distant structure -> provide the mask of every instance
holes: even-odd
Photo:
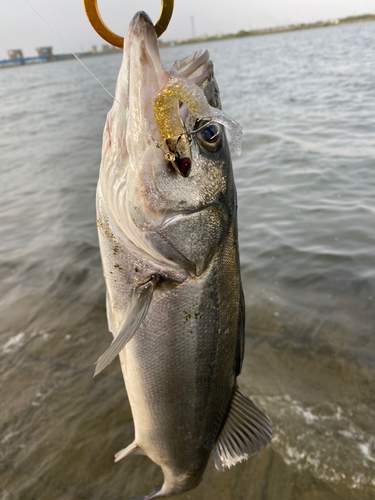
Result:
[[[106,44],[102,44],[101,47],[101,52],[108,52],[110,50],[110,46]]]
[[[192,39],[195,39],[196,38],[195,23],[194,17],[192,14],[191,19],[191,25],[192,35]]]
[[[13,49],[15,50],[8,50],[7,52],[9,60],[10,59],[23,59],[23,54],[22,50],[18,49]]]
[[[45,57],[52,58],[53,56],[53,51],[52,47],[38,47],[35,49],[40,57]]]
[[[97,54],[98,53],[97,48],[97,46],[96,45],[92,45],[91,49],[91,53],[93,54]]]

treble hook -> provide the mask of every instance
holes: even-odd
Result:
[[[100,15],[97,4],[97,0],[83,0],[85,11],[88,18],[95,31],[107,42],[119,48],[123,48],[124,38],[117,35],[110,30],[104,23]],[[158,21],[154,27],[158,38],[159,38],[166,29],[170,21],[173,10],[174,0],[162,0],[162,9]]]

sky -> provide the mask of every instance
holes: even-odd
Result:
[[[175,0],[174,12],[167,31],[161,37],[163,41],[192,38],[192,24],[191,19],[193,15],[196,35],[213,35],[217,33],[232,33],[244,30],[338,18],[366,13],[375,13],[375,0],[231,0]],[[7,49],[21,49],[25,57],[36,56],[35,47],[44,46],[52,46],[55,54],[68,52],[67,48],[56,38],[24,0],[0,0],[0,60],[7,59]],[[94,31],[87,19],[83,7],[82,0],[28,0],[41,16],[74,52],[90,51],[92,45],[100,46],[104,42]],[[98,5],[102,18],[110,29],[117,34],[123,36],[132,17],[139,10],[146,10],[155,24],[160,14],[160,0],[98,0]]]

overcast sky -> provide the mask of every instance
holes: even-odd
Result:
[[[228,0],[175,0],[174,12],[169,27],[161,39],[170,40],[192,37],[191,15],[194,17],[196,35],[237,32],[241,29],[268,27],[293,23],[310,22],[366,13],[375,13],[375,0]],[[0,59],[7,59],[7,49],[22,49],[25,56],[35,56],[35,46],[53,46],[54,53],[67,53],[66,49],[40,20],[24,0],[0,0]],[[81,0],[28,0],[45,20],[75,52],[90,50],[92,44],[100,46],[104,42],[93,30],[86,17]],[[102,17],[110,29],[119,35],[123,36],[132,17],[138,9],[146,11],[155,23],[160,13],[160,0],[97,0]]]

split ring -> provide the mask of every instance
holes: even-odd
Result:
[[[83,0],[85,11],[88,18],[95,31],[108,43],[119,48],[123,48],[124,38],[117,35],[108,28],[103,21],[100,15],[97,4],[97,0]],[[174,0],[162,0],[162,9],[158,21],[154,26],[158,39],[168,26],[173,12]]]

